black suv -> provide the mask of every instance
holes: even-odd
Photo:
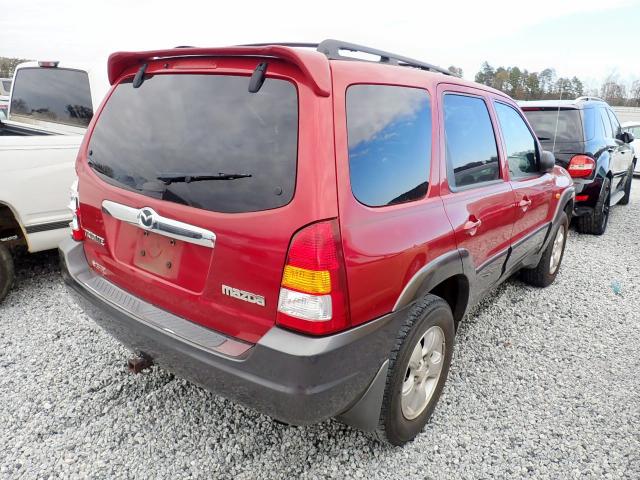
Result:
[[[574,100],[552,100],[519,102],[528,119],[545,150],[553,151],[557,164],[567,169],[574,180],[576,191],[574,214],[579,232],[600,235],[604,233],[607,226],[610,207],[619,203],[625,206],[629,201],[634,167],[636,160],[633,148],[628,144],[634,140],[632,134],[623,131],[614,112],[605,101],[592,97],[581,97]]]

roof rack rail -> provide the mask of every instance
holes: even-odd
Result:
[[[286,42],[264,43],[249,44],[240,46],[264,46],[275,45],[288,47],[309,48],[314,48],[319,52],[325,54],[330,60],[345,60],[368,61],[368,60],[342,55],[341,56],[340,51],[347,51],[364,53],[380,57],[379,63],[401,66],[408,66],[424,70],[442,73],[446,75],[454,75],[446,69],[424,62],[400,55],[377,49],[334,39],[326,39],[319,43]]]
[[[606,102],[606,101],[601,98],[593,96],[581,96],[577,98],[574,100],[579,101],[587,101],[592,100]]]
[[[345,56],[340,54],[340,50],[364,53],[381,57],[379,62],[393,65],[406,66],[442,73],[446,75],[452,75],[452,73],[445,69],[431,64],[400,55],[369,47],[333,39],[328,39],[321,42],[318,46],[318,51],[325,54],[329,59],[340,60],[354,60],[354,57]]]

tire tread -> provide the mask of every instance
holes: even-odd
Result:
[[[385,425],[387,420],[386,413],[390,411],[393,393],[392,388],[393,377],[396,364],[405,340],[409,336],[415,325],[429,310],[434,310],[439,307],[443,307],[450,309],[449,305],[444,299],[432,294],[428,294],[417,301],[407,317],[406,321],[400,329],[394,346],[389,357],[389,365],[384,393],[379,420],[378,427],[375,433],[379,440],[385,442],[395,445],[402,445],[395,439],[389,437]]]
[[[4,300],[8,294],[15,280],[15,272],[13,260],[11,253],[7,247],[0,243],[0,303]]]

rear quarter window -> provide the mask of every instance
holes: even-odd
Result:
[[[377,207],[413,201],[424,197],[427,193],[430,170],[432,134],[430,97],[427,91],[415,88],[384,85],[353,85],[348,88],[346,98],[350,183],[353,194],[358,201],[368,206]]]
[[[11,117],[16,116],[32,119],[81,127],[87,127],[93,115],[93,109],[88,76],[86,72],[76,70],[60,68],[22,68],[16,73],[15,82],[12,94],[10,111]]]

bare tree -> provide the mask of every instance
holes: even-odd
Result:
[[[626,104],[627,94],[625,85],[620,82],[617,74],[613,73],[610,73],[605,80],[600,89],[600,95],[608,104],[615,106],[623,106]]]
[[[4,57],[0,57],[0,77],[12,77],[16,67],[19,64],[29,60],[24,59]]]
[[[462,68],[458,67],[452,65],[448,67],[448,71],[452,73],[454,75],[461,78],[463,77],[463,72]]]

